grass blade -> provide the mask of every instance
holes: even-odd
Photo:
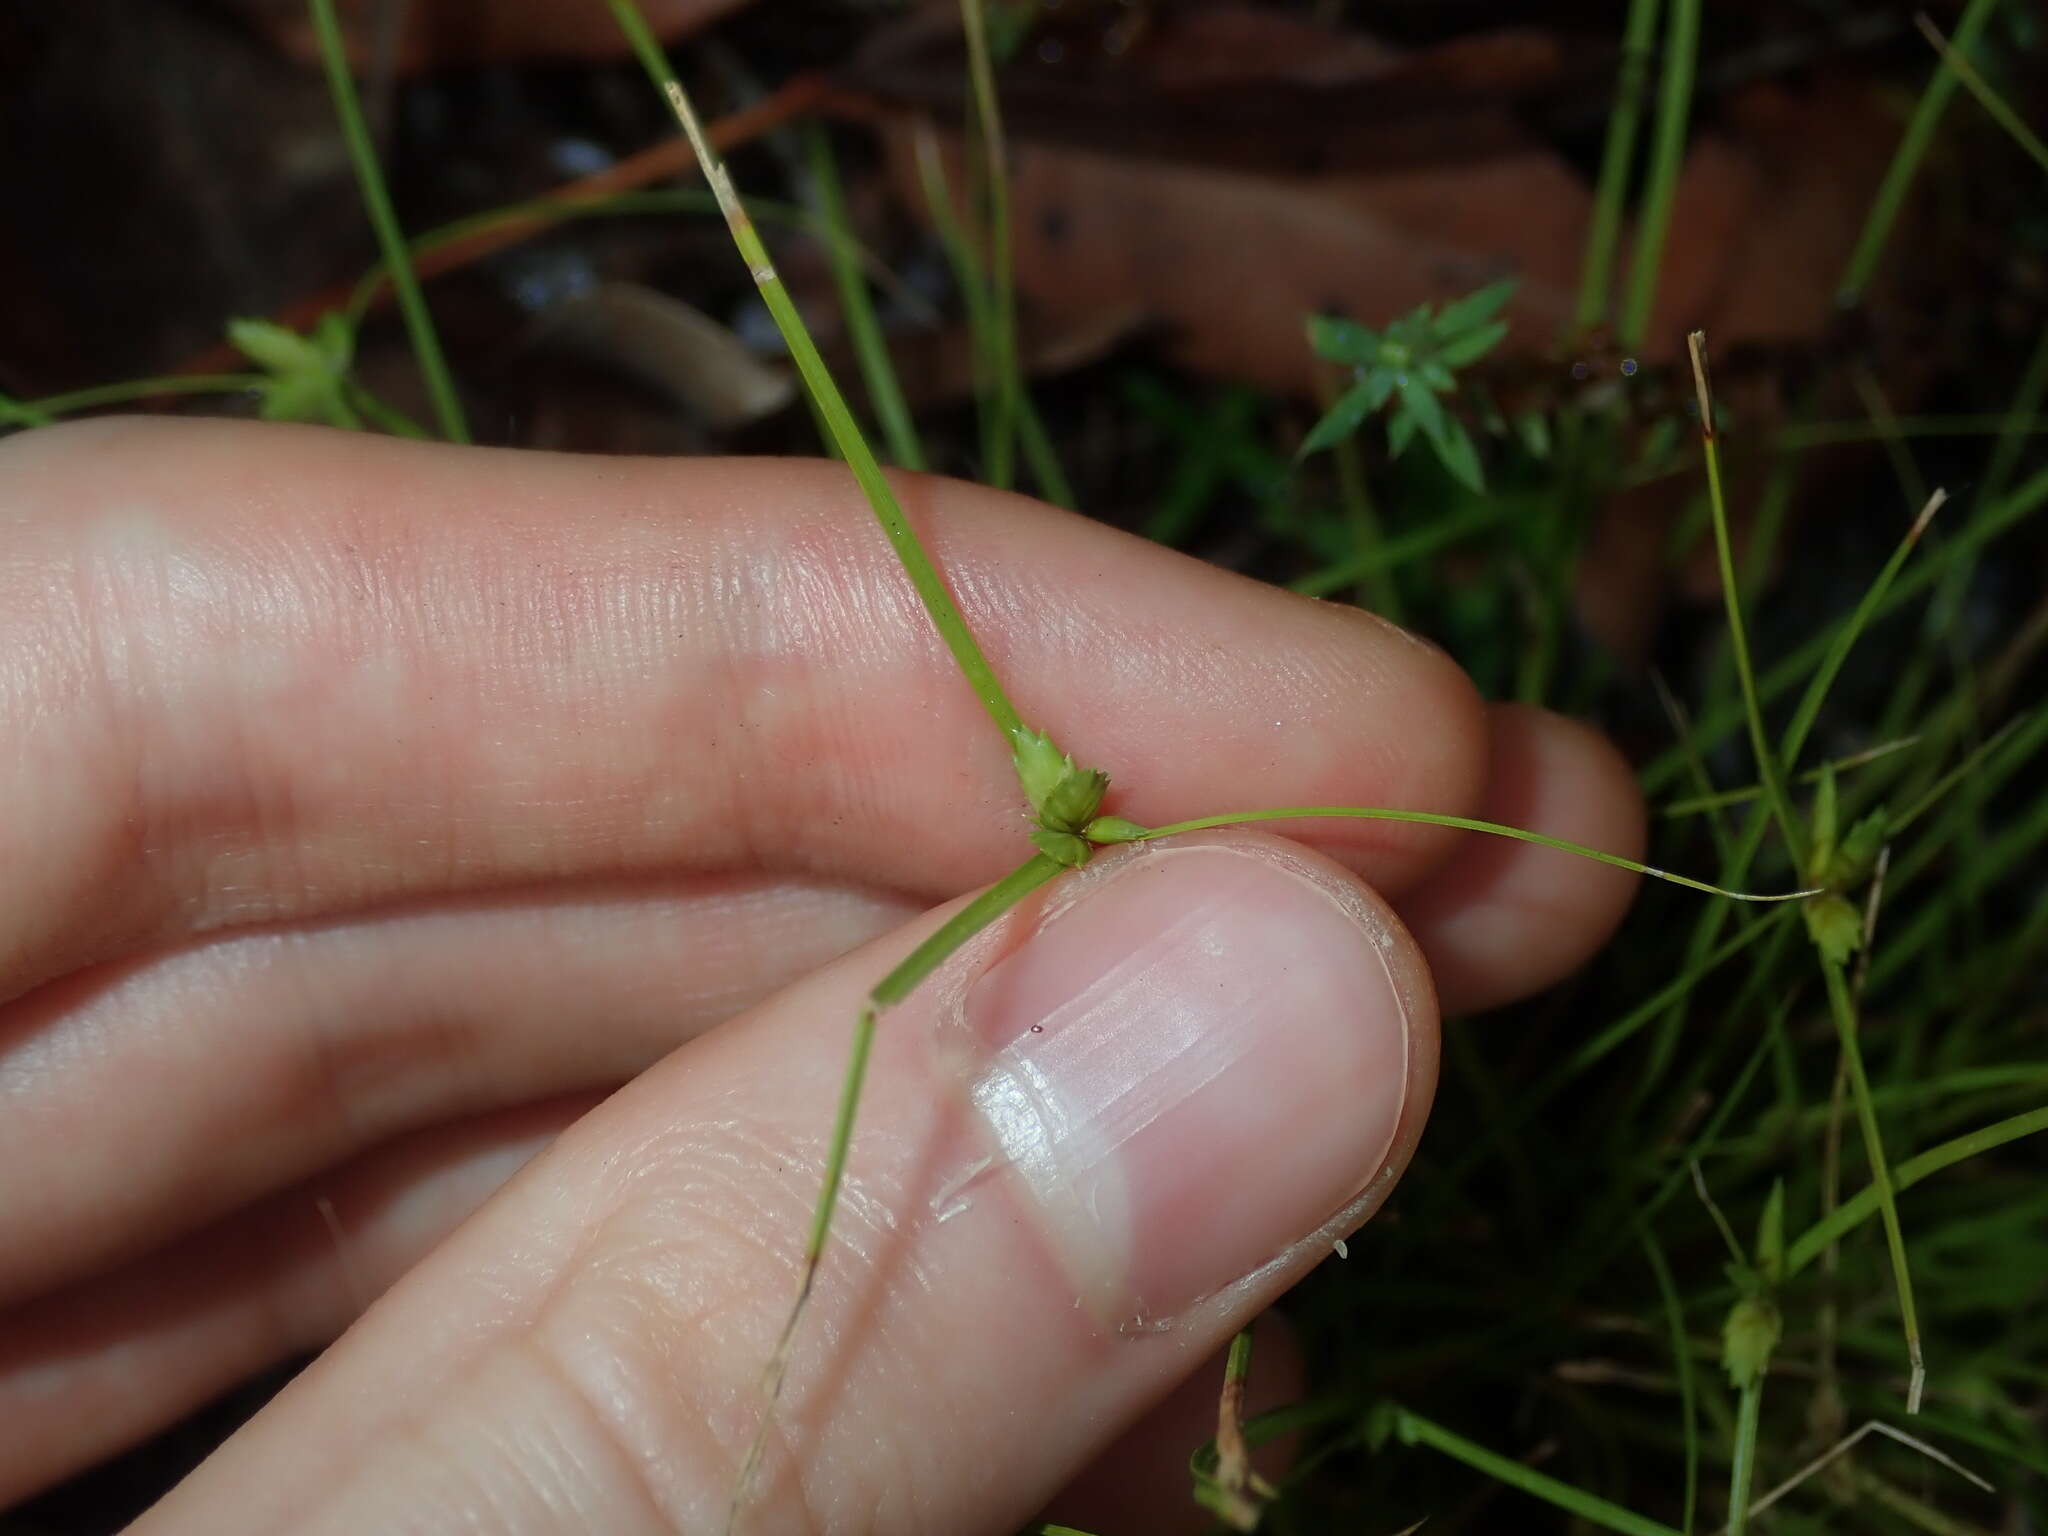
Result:
[[[1682,168],[1695,72],[1703,0],[1673,0],[1666,33],[1651,165],[1631,261],[1630,284],[1616,337],[1625,349],[1641,349],[1648,333],[1678,179]]]
[[[1613,269],[1644,100],[1649,63],[1662,0],[1630,0],[1612,109],[1610,113],[1583,264],[1575,324],[1580,331],[1589,331],[1600,324],[1609,303]]]
[[[335,13],[334,0],[308,0],[341,130],[351,157],[365,209],[372,223],[442,435],[451,443],[471,442],[467,423],[409,255],[409,249],[388,194],[373,143],[359,103]]]
[[[687,94],[631,0],[607,0],[647,73],[665,96],[692,145],[728,223],[732,237],[788,347],[806,387],[866,497],[931,620],[949,648],[958,667],[1009,744],[1021,738],[1025,728],[943,580],[918,541],[879,464],[818,351],[716,153],[709,144]]]
[[[1393,1408],[1392,1431],[1404,1445],[1424,1445],[1444,1453],[1505,1484],[1603,1528],[1631,1536],[1682,1536],[1674,1529],[1496,1453],[1404,1408]]]
[[[850,239],[835,239],[829,243],[832,271],[839,292],[848,335],[892,460],[902,468],[920,472],[926,467],[923,452],[868,290],[867,282]],[[849,220],[830,139],[822,126],[812,123],[806,133],[810,167],[821,216],[828,226],[850,236]]]
[[[1324,806],[1261,809],[1197,818],[1156,828],[1138,829],[1101,839],[1105,841],[1146,841],[1186,832],[1243,824],[1300,819],[1353,819],[1410,822],[1477,832],[1532,844],[1595,861],[1711,895],[1744,902],[1767,903],[1794,901],[1817,893],[1811,890],[1766,894],[1740,892],[1653,867],[1599,849],[1524,829],[1466,817],[1419,811],[1371,807],[1332,807]]]
[[[1837,303],[1847,308],[1861,301],[1915,177],[1959,80],[1944,57],[1923,93],[1876,196],[1837,291]],[[1973,47],[1999,0],[1970,0],[1957,26],[1951,51],[1963,53]]]

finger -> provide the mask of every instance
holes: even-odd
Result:
[[[0,866],[35,874],[0,891],[0,996],[122,950],[228,925],[303,919],[434,893],[501,889],[554,879],[750,869],[887,887],[935,900],[995,875],[1013,859],[1021,810],[1006,752],[923,615],[843,466],[798,461],[604,461],[433,445],[259,424],[117,421],[21,434],[0,446],[0,499],[10,509],[9,560],[0,569],[0,729],[17,750],[0,769]],[[900,483],[906,504],[1027,717],[1119,776],[1120,808],[1151,824],[1278,799],[1469,810],[1484,766],[1479,710],[1467,681],[1439,652],[1357,612],[1288,595],[1016,496],[914,476]],[[1414,881],[1449,843],[1435,828],[1347,822],[1316,830],[1324,844],[1389,891]]]
[[[0,1437],[0,1507],[145,1438],[238,1382],[282,1360],[328,1343],[379,1293],[481,1204],[508,1177],[595,1099],[580,1097],[546,1102],[405,1138],[321,1179],[297,1187],[122,1270],[0,1314]]]
[[[747,1529],[1009,1531],[1384,1198],[1416,1141],[1435,1079],[1435,1009],[1419,954],[1381,901],[1332,864],[1291,844],[1236,834],[1107,856],[990,930],[884,1021],[833,1240],[797,1344]],[[760,1370],[784,1318],[836,1096],[847,1020],[866,991],[939,913],[694,1042],[578,1122],[141,1525],[139,1531],[425,1528],[483,1507],[501,1531],[717,1529],[758,1416]]]
[[[1048,1520],[1086,1531],[1114,1532],[1118,1536],[1195,1536],[1215,1529],[1215,1518],[1192,1498],[1191,1456],[1215,1436],[1227,1349],[1210,1357],[1089,1464],[1046,1508]],[[1300,1400],[1305,1389],[1306,1371],[1296,1334],[1284,1315],[1274,1310],[1258,1318],[1243,1410],[1243,1421]],[[1269,1482],[1277,1484],[1292,1461],[1298,1436],[1288,1435],[1253,1448],[1252,1467]]]
[[[1460,845],[1445,865],[1399,903],[1402,915],[1430,961],[1444,1011],[1457,1014],[1495,1007],[1552,985],[1582,965],[1618,928],[1639,883],[1630,872],[1570,854],[1505,839],[1475,835]],[[1490,709],[1490,772],[1481,817],[1640,860],[1647,840],[1643,802],[1630,767],[1600,733],[1551,712],[1508,703]]]
[[[0,1008],[0,1213],[0,1302],[134,1255],[412,1128],[569,1092],[617,1086],[685,1040],[909,917],[903,900],[799,880],[707,876],[418,904],[365,917],[212,936],[143,960],[95,968]]]

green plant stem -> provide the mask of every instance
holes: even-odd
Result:
[[[1691,1350],[1687,1339],[1683,1308],[1672,1272],[1661,1247],[1647,1223],[1639,1225],[1645,1255],[1653,1273],[1663,1305],[1681,1401],[1681,1416],[1685,1453],[1685,1476],[1681,1527],[1686,1536],[1691,1536],[1695,1519],[1699,1474],[1698,1408]]]
[[[2048,172],[2048,148],[1980,73],[1965,55],[1944,38],[1926,15],[1920,13],[1915,19],[1919,29],[1936,51],[1946,69],[1962,82],[1983,109],[2039,167]]]
[[[1918,1413],[1925,1372],[1918,1317],[1893,1180],[1876,1117],[1860,1049],[1857,1007],[1841,965],[1823,958],[1822,967],[1832,1015],[1835,1022],[1872,1181],[1884,1227],[1911,1370],[1907,1412]]]
[[[2048,501],[2048,470],[2042,470],[2005,497],[1981,507],[1973,518],[1916,568],[1899,578],[1889,596],[1876,604],[1869,618],[1877,620],[1913,599],[1958,563],[1974,555]],[[1758,678],[1759,697],[1768,702],[1810,675],[1812,667],[1834,641],[1839,625],[1808,638]],[[1731,706],[1719,706],[1700,712],[1695,721],[1696,750],[1708,751],[1729,732],[1742,726],[1745,718],[1739,701]],[[1644,769],[1639,779],[1646,793],[1654,794],[1684,770],[1684,753],[1670,748]]]
[[[1938,489],[1927,501],[1843,625],[1838,628],[1809,680],[1785,732],[1780,760],[1788,770],[1794,767],[1835,681],[1860,637],[1880,612],[1903,567],[1946,498]],[[1753,678],[1749,690],[1754,696]]]
[[[2048,1130],[2048,1106],[2008,1117],[1951,1140],[1904,1161],[1891,1170],[1891,1189],[1905,1191],[1930,1175],[2021,1138]],[[1816,1259],[1827,1244],[1840,1238],[1881,1210],[1880,1192],[1874,1181],[1787,1246],[1786,1274],[1789,1279]]]
[[[1803,830],[1791,806],[1782,781],[1778,756],[1766,733],[1743,617],[1719,462],[1718,436],[1713,417],[1713,400],[1706,367],[1703,332],[1694,331],[1688,339],[1701,417],[1701,435],[1722,591],[1729,625],[1729,639],[1744,703],[1746,720],[1765,798],[1779,826],[1796,870],[1805,867],[1805,840]]]
[[[1520,828],[1470,818],[1411,810],[1370,807],[1330,807],[1326,806],[1261,809],[1197,818],[1120,837],[1116,841],[1145,841],[1193,831],[1251,823],[1304,819],[1353,819],[1409,822],[1483,833],[1532,844],[1595,861],[1708,894],[1744,902],[1765,903],[1793,901],[1816,893],[1810,890],[1771,894],[1738,892],[1644,864],[1588,846]]]
[[[168,395],[236,394],[256,390],[268,381],[264,374],[227,374],[223,375],[172,375],[130,380],[44,397],[33,401],[16,403],[13,409],[30,418],[24,425],[46,425],[58,418],[80,411]]]
[[[1368,486],[1358,435],[1352,432],[1332,445],[1340,496],[1361,559],[1383,548],[1387,540]],[[1366,564],[1361,571],[1358,601],[1391,622],[1402,623],[1402,605],[1392,568],[1383,561]],[[1317,374],[1324,410],[1334,403],[1337,394],[1330,367],[1318,367]]]
[[[1630,0],[1613,105],[1610,112],[1592,216],[1590,221],[1574,324],[1582,333],[1598,327],[1608,307],[1614,263],[1642,111],[1649,66],[1662,0]]]
[[[840,295],[845,324],[871,402],[893,461],[902,468],[919,472],[925,468],[924,455],[853,245],[844,240],[833,240],[829,247],[833,274]],[[844,232],[850,226],[830,138],[822,125],[812,123],[806,132],[810,168],[823,222]]]
[[[744,1460],[728,1522],[729,1531],[749,1493],[772,1429],[772,1408],[780,1393],[792,1342],[811,1297],[843,1183],[858,1110],[880,1016],[902,1000],[964,944],[1066,868],[1041,854],[1037,854],[973,898],[924,940],[874,987],[857,1019],[827,1152],[826,1164],[803,1255],[797,1296],[785,1321],[765,1375],[768,1409]]]
[[[308,0],[340,126],[352,161],[365,209],[375,232],[442,435],[450,442],[467,443],[472,438],[410,258],[406,241],[393,208],[358,99],[334,9],[334,0]]]
[[[802,377],[931,620],[943,638],[962,673],[1009,745],[1025,734],[1023,724],[942,579],[918,541],[869,445],[864,439],[720,161],[710,145],[688,97],[631,0],[607,0],[647,72],[665,96],[690,141],[728,223],[732,237],[788,347]]]
[[[1917,745],[1922,738],[1916,735],[1888,742],[1834,759],[1791,776],[1790,783],[1813,784],[1828,772],[1841,774],[1883,759]],[[1674,819],[1707,813],[1755,801],[1762,793],[1761,785],[1748,786],[1702,794],[1667,803],[1656,812],[1661,818]]]
[[[990,362],[992,391],[984,434],[984,476],[997,489],[1011,489],[1021,383],[1015,309],[1014,256],[1011,231],[1008,159],[982,0],[960,0],[969,71],[985,165],[990,337],[994,350]]]
[[[1601,1527],[1631,1536],[1682,1536],[1676,1530],[1490,1450],[1402,1407],[1393,1408],[1393,1431],[1403,1445],[1423,1445],[1439,1451],[1499,1481]]]
[[[26,428],[52,425],[54,417],[0,392],[0,424]]]
[[[1021,450],[1042,498],[1057,506],[1070,510],[1078,510],[1078,498],[1059,460],[1056,448],[1028,391],[1020,391],[1018,397],[1018,433]]]
[[[1959,83],[1945,56],[1921,96],[1869,212],[1837,292],[1837,303],[1846,308],[1859,302],[1870,281],[1941,118]],[[1970,0],[1956,27],[1951,54],[1972,49],[1999,0]]]
[[[1746,1536],[1763,1386],[1762,1377],[1741,1389],[1731,1463],[1727,1536]]]
[[[1679,175],[1682,169],[1695,72],[1703,0],[1673,0],[1664,45],[1651,164],[1631,262],[1629,288],[1617,333],[1624,349],[1639,350],[1647,339]]]

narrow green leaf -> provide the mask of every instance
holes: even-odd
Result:
[[[1430,321],[1430,331],[1435,338],[1444,341],[1460,336],[1494,318],[1510,299],[1518,286],[1518,279],[1507,279],[1484,287],[1448,305]]]
[[[1356,432],[1365,420],[1384,404],[1392,388],[1391,376],[1376,372],[1368,374],[1339,397],[1303,442],[1296,455],[1297,461],[1329,448]]]
[[[1320,356],[1332,362],[1355,367],[1369,367],[1377,361],[1383,343],[1379,333],[1354,321],[1333,316],[1311,315],[1306,322],[1307,335],[1313,350]]]
[[[1455,370],[1466,367],[1490,351],[1507,335],[1507,323],[1498,321],[1473,330],[1445,342],[1435,355],[1446,366]]]
[[[1457,418],[1445,415],[1441,431],[1430,439],[1440,460],[1455,479],[1476,493],[1484,491],[1483,472],[1476,447],[1467,429]]]

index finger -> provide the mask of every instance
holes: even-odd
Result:
[[[5,865],[31,874],[0,893],[0,997],[119,951],[227,926],[350,912],[426,896],[669,870],[759,870],[854,880],[935,899],[989,878],[1014,859],[1024,827],[1007,753],[935,636],[843,467],[817,461],[594,460],[239,423],[123,420],[30,432],[0,448],[0,500],[11,524],[0,583],[0,736],[15,748],[0,770]],[[1272,803],[1378,803],[1457,813],[1474,806],[1485,770],[1482,714],[1464,675],[1436,650],[1363,614],[1285,594],[1028,500],[936,478],[903,481],[904,504],[1027,719],[1118,778],[1110,807],[1146,823]],[[1437,829],[1367,822],[1320,829],[1319,843],[1383,889],[1399,892],[1429,870],[1447,846]]]

